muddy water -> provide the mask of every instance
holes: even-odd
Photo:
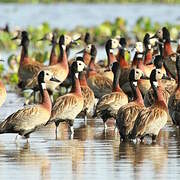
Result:
[[[109,128],[106,135],[103,130],[103,122],[99,119],[89,119],[86,127],[82,119],[77,119],[75,122],[75,132],[73,141],[69,139],[67,128],[65,124],[62,124],[59,129],[58,140],[55,140],[54,129],[54,124],[43,128],[31,135],[30,142],[28,143],[23,139],[19,138],[18,142],[14,142],[15,136],[14,134],[4,134],[0,135],[0,180],[17,179],[35,180],[68,179],[92,179],[121,179],[119,178],[133,179],[180,179],[180,137],[179,130],[174,127],[169,123],[162,131],[159,136],[157,143],[152,145],[150,139],[146,139],[145,144],[120,143],[119,139],[119,135],[115,134],[112,127]],[[12,93],[8,93],[8,97],[3,107],[1,107],[1,111],[0,120],[2,120],[17,109],[23,106],[23,99]]]

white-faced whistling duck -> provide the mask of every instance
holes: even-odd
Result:
[[[155,103],[155,99],[154,92],[152,88],[151,87],[145,95],[144,98],[144,103],[146,107],[148,107],[154,104]],[[166,82],[164,81],[168,81],[171,82],[167,84],[170,85],[170,83],[173,81],[169,81],[172,79],[170,77],[169,80],[164,80],[162,79],[158,80],[159,86],[160,88],[161,86],[162,90],[161,88],[164,99],[167,105],[170,96],[169,92],[166,90],[166,86],[165,84]],[[161,55],[157,55],[159,56],[155,56],[154,63],[154,64],[156,68],[156,69],[160,69],[162,72],[163,73],[165,74],[166,72],[163,71],[163,60]],[[172,86],[171,87],[172,89]]]
[[[118,54],[116,56],[117,61],[120,63],[121,73],[121,74],[119,82],[120,86],[121,86],[130,80],[127,78],[129,77],[129,73],[131,69],[131,68],[130,64],[126,61],[125,56],[125,51],[129,51],[126,49],[127,43],[125,38],[120,38],[119,42],[121,46],[118,51]]]
[[[111,67],[113,63],[117,61],[116,58],[116,56],[114,54],[114,50],[120,47],[119,41],[116,39],[109,39],[106,43],[105,48],[107,56],[108,63],[106,67],[105,66],[105,70],[103,67],[103,71],[99,71],[101,75],[102,74],[105,77],[109,78],[112,82],[113,80],[113,75],[114,77],[112,70],[111,72]]]
[[[84,105],[82,111],[84,114],[84,119],[86,125],[87,122],[87,116],[91,113],[89,112],[93,112],[95,103],[95,97],[93,92],[89,87],[86,80],[86,73],[87,72],[83,71],[79,73],[79,78],[81,89],[81,90],[83,97],[84,101]]]
[[[40,92],[42,96],[42,102],[39,104],[31,105],[33,106],[28,106],[12,114],[3,121],[0,125],[0,133],[17,133],[20,135],[26,137],[24,138],[29,138],[30,133],[34,132],[36,129],[46,124],[49,119],[51,114],[52,106],[50,98],[47,90],[46,89],[46,82],[49,81],[59,81],[48,71],[41,71],[38,76],[38,81],[40,88]]]
[[[87,81],[88,85],[93,91],[96,98],[101,98],[103,95],[108,94],[112,92],[112,82],[109,78],[105,77],[102,75],[97,73],[96,69],[95,68],[95,58],[96,60],[97,51],[95,45],[92,45],[91,50],[91,59],[90,61],[88,70],[87,75]]]
[[[129,102],[129,103],[121,107],[118,111],[116,118],[116,126],[118,129],[122,140],[125,141],[128,139],[128,135],[129,135],[134,126],[134,121],[135,123],[136,118],[141,110],[142,109],[144,108],[144,101],[141,93],[139,88],[138,87],[138,81],[142,78],[144,78],[144,76],[143,72],[139,69],[134,68],[130,71],[129,75],[129,79],[130,85],[132,89],[133,95],[133,101]]]
[[[146,33],[143,40],[144,48],[144,65],[148,65],[152,63],[152,57],[153,59],[152,54],[152,48],[150,42],[150,35],[147,33]]]
[[[70,44],[71,40],[71,38],[70,37],[65,35],[61,35],[59,41],[60,55],[58,59],[58,63],[54,65],[48,66],[41,69],[43,70],[47,70],[53,73],[54,77],[55,77],[60,81],[58,82],[47,82],[47,88],[49,92],[53,93],[58,86],[67,78],[69,72],[69,68],[67,56],[66,49],[67,44]],[[37,83],[38,85],[37,79],[37,75],[39,74],[36,74],[32,79],[30,83],[25,87],[27,88],[31,88],[35,90],[37,89]]]
[[[80,85],[78,77],[79,73],[83,71],[86,65],[85,64],[82,59],[81,61],[79,60],[73,62],[71,66],[72,86],[71,92],[65,95],[58,97],[55,102],[52,110],[51,117],[47,124],[54,122],[55,122],[56,128],[56,132],[55,130],[56,136],[56,140],[57,138],[57,129],[59,125],[60,122],[62,122],[66,121],[68,123],[72,136],[74,133],[73,124],[76,117],[82,110],[83,109],[84,101],[82,94]]]
[[[173,122],[175,125],[180,127],[180,56],[178,55],[176,60],[176,64],[178,79],[178,83],[176,89],[172,95],[170,97],[168,104],[169,113]]]
[[[20,63],[19,67],[18,72],[19,81],[18,86],[23,89],[27,84],[28,82],[32,80],[33,76],[38,73],[43,66],[44,65],[40,63],[31,59],[28,55],[28,50],[29,42],[28,33],[26,31],[22,31],[21,36],[21,44],[20,44],[22,47],[21,54]],[[14,39],[16,39],[15,37]]]
[[[104,123],[104,125],[105,131],[107,127],[106,122],[108,119],[113,118],[115,119],[118,111],[120,107],[128,103],[128,98],[126,94],[122,91],[119,85],[119,79],[121,71],[119,62],[114,62],[112,67],[112,71],[114,75],[112,92],[101,97],[98,102],[96,108],[95,112],[94,117],[96,116],[101,117]]]
[[[160,56],[161,54],[164,60],[164,63],[169,69],[172,75],[176,70],[175,62],[176,60],[176,54],[172,49],[171,42],[175,42],[173,41],[172,41],[170,37],[170,33],[166,27],[161,28],[163,29],[158,30],[154,36],[150,38],[156,38],[158,39],[158,43],[160,52]]]
[[[144,65],[143,60],[144,51],[143,48],[143,43],[141,42],[136,42],[135,47],[135,51],[136,51],[135,55],[133,59],[132,66],[133,67],[140,69],[144,74],[147,78],[148,77],[150,76],[150,71],[151,71],[153,67],[151,65],[150,67],[146,65]],[[140,79],[138,82],[138,87],[139,87],[142,94],[144,96],[147,92],[151,86],[149,81],[146,79]],[[132,93],[132,87],[131,89],[130,84],[128,81],[121,85],[122,89],[126,94],[128,94],[129,97],[131,97]],[[129,67],[129,73],[131,69]]]
[[[56,32],[52,32],[54,33],[48,33],[44,35],[44,37],[37,41],[48,41],[52,44],[49,45],[52,45],[51,53],[50,54],[49,65],[54,65],[58,63],[58,56],[56,54],[56,46],[58,43],[57,44],[58,36]]]
[[[139,113],[135,122],[130,138],[133,139],[134,139],[138,137],[143,141],[144,137],[147,135],[151,136],[152,137],[152,141],[155,142],[156,140],[157,135],[158,135],[160,130],[166,125],[168,118],[168,109],[165,101],[163,97],[161,85],[160,87],[158,81],[159,80],[163,78],[164,79],[168,79],[170,78],[165,75],[165,73],[164,75],[160,69],[153,69],[150,76],[150,80],[152,88],[154,92],[154,94],[156,101],[151,107],[146,108],[139,112]]]

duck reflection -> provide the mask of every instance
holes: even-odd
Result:
[[[148,169],[144,169],[144,168],[152,169],[153,171],[156,175],[160,173],[167,166],[168,156],[168,142],[167,144],[164,140],[162,141],[163,138],[167,136],[168,135],[163,133],[161,134],[162,140],[159,136],[159,142],[155,144],[144,144],[134,144],[130,142],[121,142],[119,146],[119,152],[115,152],[115,162],[117,163],[126,162],[130,162],[133,166],[134,178],[135,176],[138,180],[141,174],[142,176],[142,172],[140,172]]]
[[[30,171],[35,171],[32,169],[39,169],[40,171],[40,175],[39,179],[46,180],[50,180],[50,168],[51,170],[50,162],[47,156],[38,153],[30,148],[30,144],[28,143],[26,143],[21,146],[18,144],[17,143],[15,149],[11,149],[1,148],[0,146],[0,154],[3,154],[6,159],[4,160],[10,164],[13,162],[15,162],[17,166],[22,165],[23,165],[23,168],[28,169],[28,173]],[[2,159],[1,159],[1,160],[5,161]],[[26,176],[26,174],[23,175]],[[26,173],[26,170],[25,171]]]

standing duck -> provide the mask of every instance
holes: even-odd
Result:
[[[180,127],[180,57],[178,54],[176,61],[177,74],[178,78],[178,83],[176,89],[172,95],[170,97],[168,104],[169,113],[173,122],[175,125]]]
[[[48,71],[41,71],[38,76],[38,80],[41,96],[42,94],[42,102],[39,104],[28,106],[12,114],[8,117],[2,122],[0,124],[0,134],[5,133],[17,133],[22,136],[23,136],[28,139],[30,134],[36,130],[38,128],[46,124],[50,117],[51,113],[52,106],[50,98],[48,92],[46,88],[46,82],[49,81],[58,81],[58,80],[54,78],[52,74]]]
[[[95,103],[95,99],[93,91],[90,89],[87,83],[86,78],[86,72],[83,71],[79,73],[79,78],[82,94],[84,101],[84,103],[82,111],[84,114],[84,121],[86,125],[87,122],[87,116],[92,110],[93,112],[93,110]]]
[[[116,58],[116,56],[114,54],[114,50],[120,47],[119,41],[116,39],[109,39],[106,43],[105,48],[107,56],[108,63],[106,67],[102,69],[104,70],[99,73],[101,74],[105,77],[109,78],[112,82],[113,81],[113,77],[114,75],[112,71],[111,72],[111,67],[113,63],[117,61]]]
[[[85,66],[84,62],[79,60],[72,62],[71,68],[72,84],[72,88],[71,92],[65,95],[58,97],[55,102],[53,106],[53,107],[50,119],[47,124],[54,122],[55,122],[56,128],[56,132],[55,130],[56,136],[56,140],[57,138],[57,129],[59,125],[60,122],[62,122],[66,121],[68,123],[72,136],[74,133],[74,131],[73,124],[76,117],[82,110],[83,109],[84,101],[82,94],[80,85],[78,77],[79,76],[79,72],[81,72],[84,70]]]
[[[33,77],[36,74],[40,71],[43,66],[44,65],[40,63],[31,59],[28,55],[28,50],[29,42],[28,33],[26,31],[22,31],[21,36],[21,44],[20,44],[22,47],[20,61],[20,63],[18,71],[19,82],[18,85],[20,88],[24,88],[27,84]]]
[[[144,103],[143,98],[141,94],[140,90],[138,87],[138,81],[142,78],[144,78],[144,76],[143,72],[139,69],[134,68],[130,71],[129,76],[130,86],[131,86],[133,94],[133,101],[121,107],[118,111],[116,118],[116,126],[118,129],[122,140],[125,141],[128,139],[128,135],[130,134],[132,129],[133,129],[134,123],[138,114],[144,107]]]
[[[51,52],[50,54],[49,65],[54,65],[58,63],[58,56],[56,54],[56,48],[58,37],[56,32],[52,32],[54,33],[48,33],[44,35],[44,37],[37,41],[46,41],[46,40],[50,42],[52,46]]]
[[[120,69],[120,65],[118,62],[114,62],[112,67],[112,71],[114,75],[112,92],[101,97],[98,102],[96,107],[95,114],[94,116],[98,116],[101,117],[104,123],[104,127],[106,131],[106,127],[107,129],[106,121],[111,118],[116,118],[117,111],[118,111],[120,107],[128,103],[128,98],[126,94],[122,91],[119,85],[119,79],[121,71]]]
[[[112,82],[109,78],[105,77],[97,72],[95,68],[95,60],[97,53],[97,51],[95,45],[92,45],[91,50],[91,59],[89,65],[89,69],[87,73],[87,81],[88,85],[93,91],[96,98],[100,98],[104,95],[112,92]]]
[[[162,88],[158,82],[158,80],[168,78],[165,74],[164,75],[160,69],[153,69],[150,76],[150,81],[154,94],[156,101],[151,107],[146,108],[139,112],[132,131],[131,138],[134,139],[139,136],[142,142],[143,140],[146,135],[150,135],[152,137],[152,141],[155,142],[156,140],[157,135],[158,135],[160,130],[166,125],[168,118],[168,109],[162,93]]]
[[[171,83],[172,84],[171,78],[170,78],[167,80],[162,79],[158,80],[159,86],[162,87],[162,92],[164,99],[167,105],[170,96],[169,92],[166,90],[166,86],[171,86],[172,89]],[[154,92],[152,88],[151,87],[145,95],[144,98],[144,103],[146,107],[148,107],[155,103],[155,101]],[[166,72],[163,67],[163,60],[161,55],[156,55],[158,56],[155,56],[154,62],[155,68],[160,70],[165,74]],[[168,81],[170,82],[167,82]]]
[[[67,58],[66,47],[72,40],[69,36],[63,35],[61,35],[59,41],[60,54],[58,59],[58,63],[54,65],[52,65],[42,68],[42,70],[47,70],[51,72],[59,81],[60,82],[47,82],[47,88],[51,94],[52,94],[59,85],[60,84],[67,78],[69,71],[68,59]],[[37,73],[28,84],[26,87],[27,88],[31,88],[35,90],[37,89]]]

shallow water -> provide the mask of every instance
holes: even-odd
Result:
[[[75,130],[74,139],[70,141],[68,134],[66,125],[62,124],[59,129],[58,140],[55,140],[54,129],[54,125],[42,128],[38,131],[31,134],[30,142],[28,143],[23,139],[19,138],[17,144],[15,141],[15,134],[4,134],[0,135],[0,180],[16,179],[37,180],[41,179],[45,180],[56,179],[117,179],[123,178],[130,179],[172,179],[180,179],[180,131],[174,127],[169,123],[161,132],[156,144],[152,145],[150,139],[146,139],[145,144],[120,143],[119,139],[119,135],[114,134],[113,127],[109,128],[106,135],[103,130],[103,122],[99,119],[89,119],[86,127],[82,119],[75,119]],[[1,109],[1,114],[0,119],[2,120],[17,109],[23,106],[23,99],[13,93],[9,93],[6,102]]]

